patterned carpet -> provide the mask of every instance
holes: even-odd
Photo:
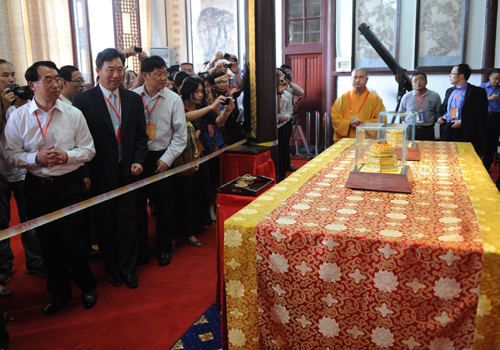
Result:
[[[216,308],[214,303],[189,329],[174,345],[171,350],[183,349],[188,350],[213,350],[222,349],[221,328],[221,311]]]

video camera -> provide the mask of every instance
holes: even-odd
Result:
[[[14,93],[14,95],[18,97],[23,100],[29,100],[33,99],[34,94],[30,87],[28,86],[21,86],[17,84],[9,84],[7,87],[10,91]]]

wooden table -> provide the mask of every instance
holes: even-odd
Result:
[[[343,186],[354,161],[353,139],[344,139],[328,149],[291,176],[225,222],[225,277],[227,296],[227,312],[230,349],[270,349],[274,348],[335,349],[468,349],[474,344],[474,349],[500,349],[500,287],[500,240],[496,237],[500,226],[500,196],[470,144],[461,143],[421,142],[422,157],[420,162],[410,162],[415,176],[415,187],[412,195],[350,190]]]

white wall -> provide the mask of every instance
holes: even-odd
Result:
[[[275,0],[275,9],[276,17],[275,15],[276,21],[276,67],[280,67],[283,64],[282,59],[282,44],[283,46],[282,39],[282,4],[282,0]]]

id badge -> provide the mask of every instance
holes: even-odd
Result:
[[[152,140],[156,139],[156,124],[146,124],[146,132],[150,140]]]
[[[458,107],[453,107],[455,108],[450,108],[450,118],[453,119],[457,119],[458,117]]]
[[[115,129],[117,140],[118,145],[121,145],[121,127],[119,127],[115,128]]]
[[[426,120],[426,115],[425,111],[419,111],[418,114],[418,122],[422,123],[423,122]]]
[[[356,114],[351,114],[351,119],[350,117],[351,122],[355,122],[359,121],[359,116],[356,112]]]
[[[213,138],[215,133],[215,126],[211,124],[209,125],[208,126],[209,137]]]

